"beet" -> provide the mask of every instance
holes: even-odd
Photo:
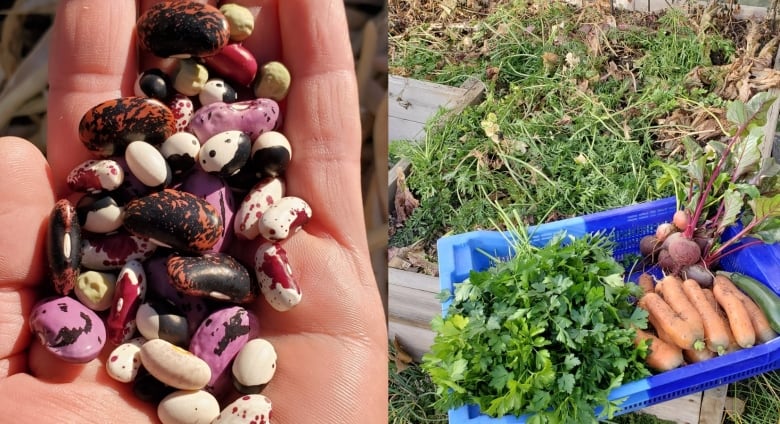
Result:
[[[677,237],[669,242],[667,249],[673,261],[678,265],[682,267],[695,264],[701,259],[701,249],[697,243],[690,239],[683,237]]]
[[[671,257],[671,256],[667,249],[662,249],[658,251],[658,256],[657,262],[660,267],[665,270],[670,270],[676,268],[676,264]]]
[[[660,243],[654,235],[648,235],[640,239],[640,247],[639,245],[640,252],[643,257],[647,257],[654,258],[657,252],[660,248]]]
[[[677,210],[673,216],[672,222],[675,227],[680,231],[685,231],[690,221],[690,216],[686,210]]]
[[[712,273],[703,266],[699,264],[694,264],[683,268],[681,271],[681,275],[686,279],[692,279],[698,282],[702,288],[711,288],[713,283],[714,277]]]
[[[670,243],[674,240],[678,238],[683,237],[683,234],[680,232],[673,232],[664,240],[661,246],[662,248],[667,249],[668,249]]]
[[[655,235],[659,241],[664,242],[668,236],[669,236],[677,231],[673,224],[669,223],[662,223],[657,227]]]

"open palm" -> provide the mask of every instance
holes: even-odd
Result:
[[[304,296],[302,302],[289,312],[279,313],[260,300],[252,307],[260,319],[262,336],[274,344],[279,357],[277,374],[263,393],[274,402],[274,424],[327,423],[386,423],[386,330],[383,311],[371,270],[363,220],[360,181],[360,125],[357,93],[342,0],[230,0],[261,11],[251,38],[244,43],[262,63],[277,58],[289,67],[294,82],[287,98],[283,131],[290,140],[295,154],[287,172],[287,194],[307,199],[315,215],[305,228],[284,244]],[[47,284],[44,250],[47,217],[56,199],[68,195],[64,180],[69,170],[91,156],[78,139],[77,126],[85,110],[105,100],[131,95],[137,72],[145,67],[146,59],[137,55],[133,29],[137,15],[156,1],[112,0],[62,0],[55,20],[50,71],[50,93],[48,115],[47,162],[31,144],[17,138],[0,139],[0,154],[5,165],[0,168],[0,367],[0,410],[15,422],[107,423],[156,421],[156,406],[134,399],[129,386],[109,379],[104,370],[105,355],[87,364],[68,364],[52,356],[30,337],[27,319],[41,284]]]

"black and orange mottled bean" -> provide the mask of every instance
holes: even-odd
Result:
[[[228,43],[230,35],[228,22],[224,15],[215,7],[193,1],[159,2],[147,10],[137,21],[137,33],[141,46],[155,55],[163,58],[172,57],[182,58],[211,56],[217,53]]]
[[[49,268],[51,277],[55,291],[62,295],[68,295],[74,288],[78,275],[81,262],[81,229],[78,219],[75,206],[65,198],[56,202],[51,212],[48,225],[46,249]]]
[[[127,230],[135,235],[148,238],[158,245],[188,252],[203,252],[209,250],[221,239],[223,231],[223,224],[218,212],[214,207],[205,200],[189,193],[170,189],[166,189],[132,201],[125,206],[124,226]]]
[[[236,303],[248,303],[253,301],[259,293],[259,287],[256,282],[252,280],[247,269],[231,256],[223,253],[207,253],[200,256],[172,256],[167,261],[167,271],[173,286],[179,291],[189,295],[201,297],[208,297],[218,300]]]
[[[96,152],[101,156],[106,157],[122,154],[129,143],[133,141],[145,141],[156,146],[162,143],[176,131],[176,124],[174,116],[170,109],[164,104],[156,99],[136,97],[124,97],[103,102],[93,107],[85,113],[79,124],[79,135],[82,142],[89,150]]]

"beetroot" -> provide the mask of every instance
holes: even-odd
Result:
[[[677,210],[673,216],[672,223],[675,226],[677,230],[681,231],[685,231],[690,221],[690,217],[689,213],[685,210]]]
[[[640,252],[642,256],[647,257],[654,259],[658,249],[660,248],[660,243],[654,235],[647,235],[640,240]]]
[[[662,249],[658,251],[657,262],[662,269],[669,270],[676,268],[676,263],[675,263],[667,249]]]
[[[694,264],[683,268],[681,271],[681,275],[686,279],[692,279],[698,282],[700,286],[704,288],[708,288],[712,287],[713,282],[714,278],[713,274],[703,266],[699,264]]]
[[[676,229],[673,224],[669,223],[663,223],[658,226],[656,231],[655,236],[660,242],[664,242],[670,235],[676,232]]]
[[[690,239],[683,236],[684,237],[677,237],[670,241],[667,249],[673,261],[678,265],[682,267],[695,264],[701,259],[701,249],[697,243]]]

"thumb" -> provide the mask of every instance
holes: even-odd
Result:
[[[44,264],[44,245],[48,216],[55,201],[52,186],[50,170],[41,152],[32,144],[23,139],[12,137],[1,137],[0,142],[0,155],[4,160],[4,166],[0,167],[0,246],[0,283],[3,288],[16,285],[28,285],[40,281],[43,276]]]
[[[27,328],[26,319],[35,300],[35,285],[43,279],[46,266],[44,251],[48,216],[54,204],[50,170],[41,152],[29,142],[15,137],[1,137],[0,142],[0,155],[4,160],[4,166],[0,167],[0,262],[0,335],[0,379],[25,370],[27,366],[25,350],[30,340],[30,334]]]

